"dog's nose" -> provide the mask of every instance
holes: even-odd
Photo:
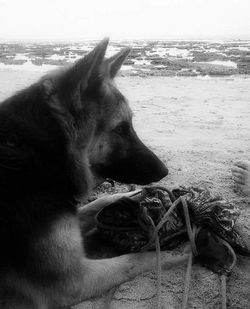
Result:
[[[161,179],[167,176],[169,172],[168,169],[165,164],[161,161],[161,166],[159,168],[159,177],[162,177],[159,179]]]
[[[151,175],[152,179],[151,182],[155,182],[159,181],[168,175],[168,169],[164,163],[159,159],[157,157],[155,164],[155,165],[152,171]]]
[[[163,161],[162,161],[150,150],[146,147],[144,145],[143,152],[141,148],[139,153],[136,157],[136,162],[135,166],[137,167],[137,182],[135,183],[145,185],[153,182],[157,182],[168,175],[168,170],[166,166]]]

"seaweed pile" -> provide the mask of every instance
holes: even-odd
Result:
[[[102,238],[111,240],[114,246],[124,253],[156,250],[159,262],[160,258],[160,250],[172,250],[185,241],[190,241],[191,248],[186,277],[183,304],[183,308],[187,308],[189,287],[191,275],[191,268],[194,261],[221,275],[222,292],[222,308],[226,308],[226,278],[231,272],[236,262],[236,253],[245,256],[250,256],[250,250],[244,241],[244,237],[236,223],[237,219],[240,214],[237,208],[233,204],[219,196],[214,194],[205,188],[189,187],[189,188],[182,187],[172,190],[172,191],[162,187],[145,187],[142,191],[132,197],[123,197],[114,203],[108,205],[101,210],[96,216],[96,225]],[[161,269],[160,268],[160,263],[157,263],[158,282],[160,282]],[[158,299],[158,306],[160,309],[160,294]],[[160,284],[158,284],[158,295],[160,292]]]

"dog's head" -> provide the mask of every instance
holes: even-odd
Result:
[[[167,168],[152,151],[147,148],[138,137],[133,127],[132,120],[132,113],[126,99],[114,84],[114,79],[121,66],[129,52],[129,49],[125,49],[110,58],[105,59],[105,54],[108,43],[108,40],[103,40],[97,47],[82,59],[75,63],[72,67],[53,79],[45,78],[43,82],[47,94],[50,98],[50,104],[54,109],[58,109],[61,120],[68,129],[71,140],[73,140],[72,147],[79,150],[79,153],[87,158],[89,167],[91,172],[95,178],[100,179],[110,178],[119,182],[141,184],[146,184],[160,180],[168,174]],[[56,83],[57,94],[54,100],[53,95],[54,83]]]

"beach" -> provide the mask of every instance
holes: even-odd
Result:
[[[134,125],[141,139],[165,162],[169,169],[169,175],[160,183],[169,188],[173,188],[183,185],[205,185],[210,189],[221,194],[235,204],[242,211],[238,222],[242,227],[244,234],[250,238],[250,209],[249,200],[233,183],[231,172],[231,167],[235,161],[250,159],[250,86],[250,76],[241,74],[215,77],[207,75],[189,76],[149,76],[145,77],[135,76],[120,76],[116,82],[120,89],[127,98],[134,113]],[[122,285],[116,289],[112,301],[112,309],[147,309],[155,308],[156,300],[156,275],[153,271],[137,277],[133,280]],[[218,275],[198,265],[194,265],[192,275],[190,290],[189,308],[205,309],[220,308],[220,283]],[[248,309],[250,302],[250,259],[239,256],[237,264],[228,280],[228,308],[237,309]],[[162,299],[165,309],[175,309],[180,308],[183,291],[186,265],[163,271],[162,280]],[[16,70],[8,68],[0,68],[0,100],[1,100],[34,81],[44,74],[44,70]],[[81,309],[103,308],[105,296],[100,298],[82,303],[73,308]]]
[[[250,40],[244,40],[172,40],[131,40],[127,41],[119,40],[111,41],[107,50],[106,56],[109,57],[118,52],[124,48],[130,48],[130,52],[121,69],[122,76],[207,76],[226,76],[250,74]],[[98,42],[93,40],[69,43],[69,42],[2,42],[0,41],[0,69],[14,68],[22,71],[29,70],[46,70],[56,66],[59,67],[73,63],[88,53]]]

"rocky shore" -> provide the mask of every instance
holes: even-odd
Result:
[[[121,74],[125,76],[222,76],[226,76],[242,74],[250,74],[250,41],[244,41],[240,40],[236,41],[152,41],[116,41],[112,42],[108,52],[111,55],[118,51],[122,48],[128,46],[132,47],[132,51],[124,65]],[[53,66],[62,66],[74,62],[91,50],[96,43],[95,41],[84,41],[86,42],[66,43],[0,43],[0,68],[15,68],[18,66],[41,67],[46,65]]]

